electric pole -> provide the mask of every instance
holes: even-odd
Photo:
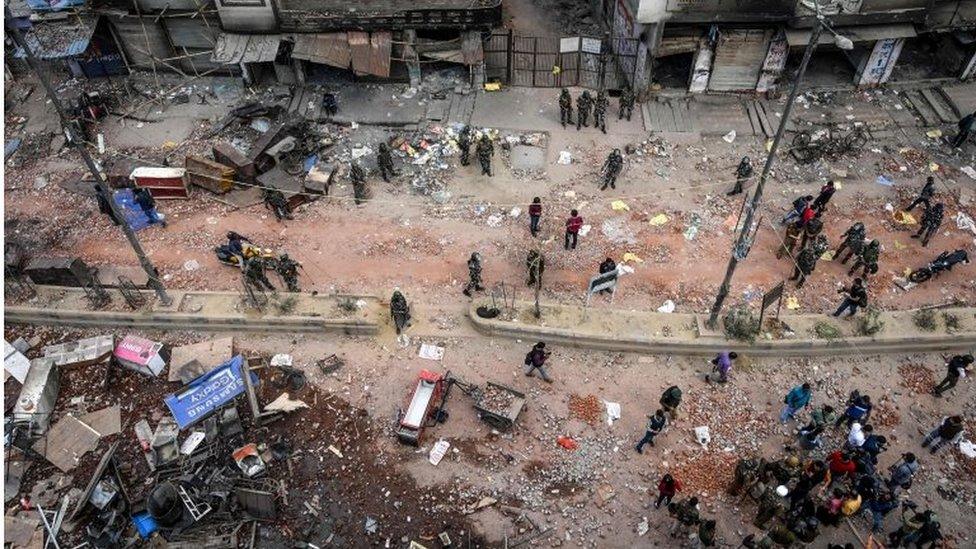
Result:
[[[800,90],[800,85],[810,60],[818,42],[825,24],[818,16],[815,27],[811,32],[810,40],[806,48],[797,75],[795,79],[774,138],[767,156],[765,164],[750,203],[746,208],[746,216],[735,242],[724,279],[720,287],[706,324],[711,328],[715,327],[724,302],[730,290],[731,281],[738,263],[741,259],[745,259],[751,244],[749,240],[755,214],[761,204],[764,187],[774,161],[788,121],[791,115],[796,98]]]
[[[163,305],[168,305],[172,302],[163,285],[158,272],[144,252],[135,234],[122,215],[112,195],[108,190],[108,185],[89,154],[83,141],[77,136],[66,111],[52,85],[42,71],[40,64],[18,28],[12,23],[13,18],[9,8],[5,8],[5,24],[6,30],[20,48],[24,50],[28,64],[40,81],[57,112],[63,129],[69,142],[80,154],[89,171],[96,180],[96,193],[100,194],[109,205],[116,219],[121,221],[120,226],[138,258],[148,277],[148,282]]]

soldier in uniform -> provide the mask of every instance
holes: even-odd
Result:
[[[629,86],[625,86],[622,91],[619,101],[619,105],[618,120],[623,119],[625,115],[627,120],[630,122],[636,99],[633,91]]]
[[[793,274],[789,280],[798,280],[796,287],[798,288],[802,287],[806,279],[813,271],[816,265],[817,260],[819,256],[812,245],[801,250],[796,259],[796,266]]]
[[[369,196],[368,188],[366,184],[366,175],[363,169],[358,164],[352,163],[350,170],[350,176],[353,186],[355,202],[358,205],[365,201]]]
[[[917,205],[922,204],[927,210],[930,206],[930,201],[933,197],[935,193],[935,184],[933,176],[929,176],[919,194],[915,199],[905,210],[906,211],[911,212]]]
[[[861,277],[866,279],[868,274],[875,274],[878,270],[878,261],[880,253],[880,242],[875,239],[866,245],[849,271],[849,276],[852,276],[857,269],[863,266],[863,269]]]
[[[697,525],[701,522],[700,515],[698,508],[698,498],[692,497],[669,505],[669,512],[675,517],[676,522],[671,531],[672,535],[681,530],[687,531]]]
[[[746,489],[758,480],[760,471],[763,469],[764,461],[760,458],[741,458],[736,464],[733,481],[727,490],[730,495],[737,496],[741,493],[743,489]]]
[[[408,325],[410,318],[409,306],[404,296],[399,290],[394,290],[390,303],[391,317],[394,321],[396,332],[399,335],[404,328]]]
[[[594,127],[600,128],[603,133],[606,134],[606,113],[609,106],[609,102],[604,91],[600,90],[597,94],[594,103],[594,108],[593,112],[594,116]]]
[[[265,189],[264,194],[265,205],[272,210],[279,221],[286,219],[293,219],[288,203],[282,192],[276,189]]]
[[[934,207],[926,209],[923,214],[920,229],[912,238],[921,238],[923,247],[927,246],[929,240],[936,232],[943,221],[944,207],[943,203],[937,203]]]
[[[600,190],[606,190],[608,185],[615,190],[615,182],[623,167],[623,158],[619,149],[614,149],[608,157],[602,168],[603,176],[603,184]]]
[[[844,233],[840,236],[844,239],[835,253],[834,257],[839,258],[842,251],[847,248],[849,253],[840,261],[844,265],[854,255],[860,255],[863,248],[866,235],[866,229],[862,222],[857,222]]]
[[[394,166],[391,150],[386,142],[381,142],[379,145],[377,157],[378,166],[382,177],[385,182],[389,182],[389,176],[397,176]]]
[[[818,234],[813,240],[811,246],[813,248],[818,259],[828,250],[829,246],[829,242],[826,236],[822,234]]]
[[[256,256],[250,258],[245,262],[244,271],[244,275],[248,281],[260,290],[266,287],[269,291],[274,291],[275,288],[265,274],[265,263],[263,258]]]
[[[804,227],[803,235],[800,246],[802,248],[806,247],[807,243],[815,239],[819,235],[820,235],[823,229],[823,222],[818,215],[816,215],[808,221]]]
[[[528,254],[526,261],[528,275],[527,286],[534,287],[539,281],[540,283],[545,267],[545,263],[544,258],[538,250],[531,250]]]
[[[298,269],[302,264],[289,258],[288,254],[282,253],[275,266],[276,272],[281,276],[285,283],[289,292],[299,292],[300,290],[298,283]]]
[[[788,487],[781,485],[775,488],[770,485],[763,494],[758,503],[758,511],[753,523],[757,528],[765,529],[767,523],[775,517],[783,514],[786,510],[786,501],[785,499],[788,494]]]
[[[743,192],[743,185],[745,181],[752,177],[754,170],[749,157],[744,156],[737,167],[735,172],[736,178],[736,183],[734,187],[727,195],[731,196],[739,194]]]
[[[591,107],[592,109],[593,102],[592,98],[587,90],[584,90],[577,100],[577,130],[580,130],[581,126],[588,126],[588,120]]]
[[[476,151],[482,170],[482,175],[486,175],[491,176],[491,161],[494,151],[494,146],[487,134],[482,136],[478,143]]]
[[[559,97],[560,119],[564,129],[568,123],[573,125],[572,116],[572,98],[567,88],[563,88]]]
[[[803,230],[799,220],[788,224],[781,247],[776,251],[776,258],[781,259],[783,255],[787,254],[792,255],[795,246]]]
[[[458,146],[460,150],[460,161],[461,165],[465,166],[469,165],[470,161],[469,157],[470,155],[471,135],[469,126],[464,126],[459,134],[458,141]]]
[[[464,295],[471,297],[471,291],[483,291],[484,289],[481,278],[482,268],[480,255],[476,252],[474,252],[466,263],[469,271],[469,281],[463,291]]]

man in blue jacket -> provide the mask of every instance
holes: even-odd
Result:
[[[810,404],[812,397],[812,391],[810,383],[805,383],[791,389],[784,399],[784,407],[780,414],[780,421],[784,424],[791,419],[794,419],[796,413]]]

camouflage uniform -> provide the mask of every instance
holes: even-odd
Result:
[[[776,492],[776,487],[769,485],[758,502],[758,510],[757,515],[753,522],[756,527],[764,529],[769,520],[784,513],[786,509],[785,499]]]
[[[781,259],[784,254],[792,255],[795,246],[803,230],[803,229],[799,224],[795,222],[788,225],[783,240],[781,247],[777,250],[776,255],[777,259]]]
[[[458,138],[458,144],[460,151],[460,161],[461,165],[466,166],[470,164],[470,151],[471,141],[470,128],[466,125],[461,131]]]
[[[281,221],[284,219],[293,219],[287,201],[282,192],[276,189],[267,189],[265,192],[265,203],[274,213],[277,219]]]
[[[864,241],[866,237],[866,230],[862,222],[857,222],[849,228],[846,232],[841,235],[844,239],[835,254],[835,258],[839,258],[842,251],[847,248],[849,253],[840,261],[843,265],[849,260],[852,255],[860,254],[864,246]]]
[[[623,167],[623,160],[622,155],[619,149],[614,149],[608,157],[602,168],[603,174],[603,184],[600,190],[606,190],[608,185],[615,190],[615,182]]]
[[[580,130],[581,126],[588,126],[588,118],[593,104],[593,100],[588,91],[584,90],[577,100],[577,130]]]
[[[632,112],[635,105],[636,98],[634,93],[629,86],[623,88],[619,101],[619,105],[618,120],[619,120],[625,117],[629,121],[631,120]]]
[[[477,154],[482,170],[482,175],[486,175],[491,176],[491,161],[494,151],[494,146],[490,139],[487,135],[483,135],[479,141],[477,147]]]
[[[386,142],[380,143],[377,158],[378,166],[382,177],[385,182],[389,182],[389,177],[396,175],[391,151]]]
[[[598,93],[594,102],[594,107],[593,111],[594,117],[594,127],[600,128],[603,133],[606,134],[606,113],[609,106],[609,102],[604,91],[600,90]]]
[[[300,290],[298,283],[298,269],[302,264],[289,258],[288,254],[282,254],[275,266],[275,270],[284,280],[289,292],[299,292]]]
[[[746,458],[739,459],[734,470],[734,476],[732,484],[728,488],[729,494],[735,496],[739,495],[743,489],[754,483],[758,478],[759,472],[763,464],[762,459]]]
[[[929,239],[936,233],[943,220],[944,206],[941,202],[930,208],[925,210],[922,217],[921,226],[919,230],[912,238],[922,238],[922,247],[927,246]]]
[[[358,206],[360,204],[369,198],[369,191],[365,181],[366,175],[363,169],[357,164],[351,164],[350,176],[353,186],[355,202]]]
[[[817,259],[820,257],[812,246],[801,250],[796,259],[796,266],[793,274],[789,280],[798,280],[796,288],[802,287],[805,281],[806,277],[812,273],[816,265]]]
[[[819,235],[820,235],[823,229],[823,221],[818,217],[814,217],[808,221],[804,227],[803,236],[800,244],[801,248],[806,247],[807,243]]]
[[[567,123],[572,124],[572,98],[569,92],[566,88],[563,88],[559,97],[560,117],[561,123],[564,128],[566,127]]]
[[[265,274],[265,265],[264,260],[260,257],[252,257],[245,262],[244,271],[244,275],[249,283],[253,284],[258,290],[265,288],[274,292],[275,288]]]
[[[463,291],[464,295],[471,296],[471,290],[482,291],[484,290],[481,277],[482,269],[480,254],[474,252],[466,263],[469,271],[469,281]]]
[[[858,268],[863,266],[862,278],[866,278],[868,274],[875,274],[878,270],[878,261],[880,253],[880,244],[878,240],[872,240],[862,251],[853,265],[848,274],[852,276]]]
[[[409,322],[410,319],[409,306],[403,294],[399,290],[395,290],[390,301],[391,315],[394,321],[396,332],[399,335]]]

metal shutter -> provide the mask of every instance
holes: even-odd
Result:
[[[768,47],[772,32],[768,30],[722,30],[719,37],[708,87],[711,91],[732,91],[755,90]]]

